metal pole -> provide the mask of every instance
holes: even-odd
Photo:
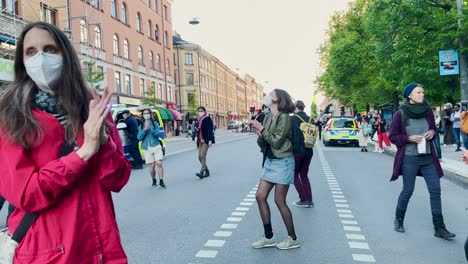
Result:
[[[179,44],[177,44],[176,47],[177,62],[178,80],[179,98],[179,107],[178,107],[180,112],[182,113],[182,106],[181,89],[180,66],[181,65],[179,57]],[[182,124],[182,127],[184,127],[184,124]],[[185,119],[186,118],[182,119],[185,120]]]
[[[468,79],[467,64],[467,60],[466,56],[462,52],[464,45],[464,40],[465,36],[460,32],[459,41],[459,48],[460,52],[459,56],[460,62],[460,81],[461,97],[461,101],[467,101],[468,99]],[[462,16],[463,14],[463,0],[457,0],[457,8],[458,14]],[[461,19],[459,19],[458,22],[458,27],[460,31],[461,29]]]

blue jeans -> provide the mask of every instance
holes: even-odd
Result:
[[[442,155],[440,143],[440,136],[438,132],[437,132],[433,139],[434,144],[437,154],[438,158],[441,159],[442,157]]]
[[[421,156],[405,156],[402,167],[403,181],[403,187],[398,200],[397,208],[401,210],[406,210],[410,199],[413,193],[418,171],[420,171],[425,180],[430,196],[431,209],[433,214],[442,214],[441,201],[441,195],[440,178],[437,173],[432,156],[433,155],[425,155]]]
[[[461,141],[460,136],[463,140],[463,143],[465,148],[468,149],[468,142],[467,135],[465,133],[461,132],[461,129],[459,128],[453,128],[454,138],[455,136],[457,147],[457,149],[460,149],[461,147]]]

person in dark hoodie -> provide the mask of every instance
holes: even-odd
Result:
[[[301,123],[308,122],[314,123],[310,117],[304,112],[305,106],[304,101],[298,100],[295,104],[297,113],[291,117],[292,127],[292,135],[293,151],[295,162],[294,181],[294,185],[299,195],[300,200],[293,203],[294,206],[306,208],[310,208],[314,207],[311,187],[308,175],[309,168],[313,154],[313,148],[306,148],[304,142],[304,136],[300,128]]]
[[[198,119],[199,127],[198,125],[197,141],[197,145],[199,152],[199,160],[201,164],[201,168],[200,173],[196,173],[196,176],[202,179],[210,176],[210,173],[206,163],[208,149],[215,143],[214,128],[213,122],[210,116],[207,115],[206,107],[200,106],[198,109],[199,118]]]
[[[434,236],[446,239],[455,237],[455,235],[446,229],[442,212],[440,177],[444,176],[433,142],[432,142],[437,131],[433,113],[429,104],[424,98],[424,88],[421,84],[415,83],[411,83],[404,88],[403,95],[406,100],[400,107],[400,110],[395,113],[390,129],[390,139],[397,147],[397,152],[395,157],[391,181],[396,181],[401,174],[403,177],[403,188],[399,196],[395,214],[394,227],[395,231],[403,233],[405,230],[403,223],[408,204],[415,187],[416,176],[423,176],[425,180],[430,196],[430,200],[434,230]]]

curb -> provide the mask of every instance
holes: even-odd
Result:
[[[449,167],[450,162],[451,163],[455,163],[457,161],[451,161],[444,160],[441,164],[442,169],[444,174],[444,177],[446,177],[457,182],[461,182],[465,184],[468,184],[468,173],[464,173],[460,170],[460,171]],[[384,147],[384,153],[393,157],[397,154],[394,150],[390,149]],[[376,142],[372,141],[368,143],[368,146],[375,147]],[[466,166],[468,169],[468,165]]]

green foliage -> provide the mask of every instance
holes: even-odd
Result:
[[[190,112],[192,116],[196,116],[197,114],[198,102],[195,95],[193,94],[188,94],[188,105]]]
[[[321,64],[326,70],[317,80],[318,86],[327,96],[338,100],[344,104],[362,108],[369,104],[381,104],[391,102],[395,90],[399,95],[407,83],[416,82],[423,84],[426,88],[426,95],[429,101],[437,104],[448,101],[457,100],[460,96],[459,91],[458,76],[439,76],[438,57],[438,49],[458,48],[458,37],[461,31],[467,32],[464,28],[468,29],[468,22],[463,21],[462,30],[458,31],[456,1],[450,0],[357,0],[350,5],[348,12],[334,14],[330,22],[329,39],[321,50]]]
[[[151,89],[148,89],[146,92],[146,96],[143,101],[143,104],[151,107],[155,109],[156,109],[160,99],[156,98],[156,92],[155,87],[151,87]]]
[[[105,73],[103,72],[98,71],[95,69],[96,61],[87,61],[86,64],[87,70],[86,68],[87,73],[85,77],[86,77],[87,82],[89,83],[92,88],[94,88],[99,91],[101,92],[105,89],[98,84],[103,81],[105,77]]]

